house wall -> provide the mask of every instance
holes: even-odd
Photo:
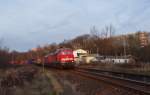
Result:
[[[114,63],[118,64],[118,63],[122,64],[125,63],[129,63],[130,61],[130,59],[116,58],[118,59],[112,58],[107,58],[101,61],[104,63]]]

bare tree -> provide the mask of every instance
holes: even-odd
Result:
[[[91,35],[97,38],[99,37],[99,32],[97,28],[95,27],[97,26],[93,26],[90,30]]]
[[[102,37],[106,38],[110,38],[110,37],[114,36],[115,32],[115,30],[114,26],[110,24],[111,25],[106,26],[102,29],[101,36]]]

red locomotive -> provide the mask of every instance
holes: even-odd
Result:
[[[62,49],[57,49],[56,51],[45,56],[44,61],[45,65],[47,65],[55,67],[69,68],[73,68],[75,64],[74,62],[74,58],[73,51],[71,49],[65,48],[60,48]]]

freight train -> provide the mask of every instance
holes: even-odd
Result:
[[[32,58],[27,60],[26,62],[25,60],[23,64],[30,64],[43,65],[51,67],[62,68],[74,68],[75,66],[75,62],[74,57],[73,50],[68,48],[59,48],[61,49],[57,49],[56,51],[50,53],[43,57]],[[17,63],[15,62],[10,62],[10,64],[21,64],[21,62]]]
[[[56,51],[50,53],[43,57],[41,57],[34,59],[30,60],[29,63],[30,64],[44,65],[46,66],[58,68],[74,68],[75,64],[73,52],[74,51],[68,48],[59,48],[61,49],[57,49]]]

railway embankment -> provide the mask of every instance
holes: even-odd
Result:
[[[63,91],[62,95],[139,95],[133,92],[131,92],[126,89],[122,88],[119,86],[114,85],[101,81],[94,80],[94,79],[83,76],[77,73],[74,73],[74,70],[55,70],[53,74],[53,75],[57,80],[62,87],[64,92]]]
[[[29,65],[25,65],[23,66],[11,67],[3,69],[0,69],[0,95],[138,95],[138,94],[118,86],[107,83],[103,81],[98,81],[91,78],[86,77],[73,72],[77,69],[60,69],[54,69],[46,67],[44,70],[41,66]]]
[[[0,75],[1,73],[0,80],[0,95],[55,95],[53,91],[52,85],[51,84],[47,76],[43,74],[42,70],[40,70],[42,69],[35,66],[29,65],[31,66],[20,66],[16,68],[12,67],[13,68],[9,67],[9,69],[0,70]]]

